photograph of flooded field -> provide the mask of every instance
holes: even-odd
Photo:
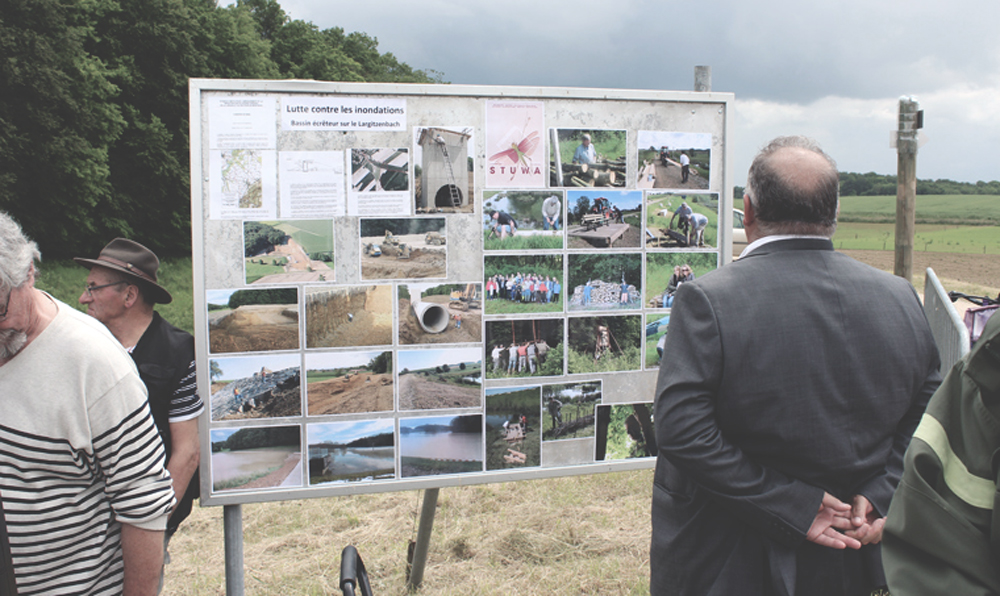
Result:
[[[395,478],[394,430],[392,419],[315,424],[308,425],[309,485],[329,483],[370,481]]]
[[[206,297],[209,326],[209,349],[214,354],[227,353],[299,349],[299,327],[298,290],[294,288],[274,288],[268,289],[209,290]]]
[[[400,430],[400,445],[401,477],[407,477],[466,473],[483,471],[483,449],[482,414],[403,419],[399,422]]]
[[[305,299],[306,343],[308,348],[392,345],[392,285],[367,285],[342,287],[334,289],[320,286],[305,288]]]
[[[311,416],[384,411],[392,411],[394,403],[393,394],[393,362],[392,351],[375,351],[359,352],[309,353],[305,355],[306,370],[307,414]]]
[[[303,477],[300,431],[299,426],[277,426],[273,427],[251,427],[216,429],[211,430],[212,492],[302,487]]]
[[[219,358],[210,359],[211,394],[210,399],[211,417],[213,421],[300,416],[302,411],[300,363],[299,354],[266,354],[254,356]]]

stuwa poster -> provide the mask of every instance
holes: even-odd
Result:
[[[486,141],[487,145],[486,186],[490,188],[545,188],[548,166],[545,161],[544,142],[544,103],[539,101],[492,100],[486,104]]]

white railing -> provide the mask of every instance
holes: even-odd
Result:
[[[941,372],[942,376],[948,372],[956,362],[970,351],[970,338],[968,330],[959,316],[947,293],[931,268],[927,268],[924,292],[924,310],[939,350],[941,361]]]

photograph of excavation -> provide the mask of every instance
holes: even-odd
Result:
[[[208,312],[210,352],[217,354],[226,353],[299,349],[299,326],[298,293],[296,287],[252,290],[208,290],[206,298]]]
[[[652,414],[652,403],[597,405],[597,427],[595,459],[599,461],[651,457],[656,456],[656,442]]]
[[[626,156],[627,130],[550,129],[549,133],[552,158],[550,162],[550,187],[626,187],[627,161]]]
[[[568,259],[567,286],[569,290],[568,303],[568,311],[627,310],[641,309],[642,305],[642,255],[638,253],[589,253],[585,254],[569,254]]]
[[[642,244],[642,191],[590,190],[568,190],[567,195],[567,245],[569,249],[610,248],[639,248]]]
[[[447,271],[447,242],[445,218],[408,218],[360,219],[361,279],[366,280],[445,278]]]
[[[482,414],[471,415],[400,419],[400,454],[401,476],[407,477],[477,472],[483,471],[483,449]]]
[[[639,173],[636,188],[645,189],[661,188],[682,189],[709,189],[712,139],[711,133],[666,132],[660,131],[638,131],[637,138]]]
[[[320,286],[306,287],[305,292],[305,328],[307,348],[368,346],[392,344],[392,285],[367,285],[330,288]]]
[[[482,341],[482,283],[436,284],[420,284],[413,283],[398,285],[399,344],[425,344],[478,343]]]
[[[213,421],[301,416],[300,363],[298,354],[284,354],[246,357],[218,358],[210,360],[211,395],[210,399],[211,417]]]
[[[303,282],[334,282],[334,245],[332,220],[292,220],[288,221],[244,221],[244,260],[245,280],[247,284],[283,284]]]
[[[308,461],[310,485],[343,482],[361,482],[395,478],[394,428],[392,419],[382,419],[308,425]]]
[[[710,249],[718,247],[718,227],[719,197],[718,193],[649,193],[646,198],[647,205],[646,222],[646,248],[684,248],[693,249],[706,248]],[[701,228],[698,223],[705,224]]]
[[[389,411],[393,411],[393,372],[391,351],[368,351],[364,352],[310,353],[305,354],[307,409],[307,416]]]
[[[541,432],[539,420],[540,387],[536,386],[520,387],[490,388],[486,390],[486,470],[517,469],[541,466]]]
[[[590,381],[578,383],[546,385],[542,386],[542,441],[551,441],[594,437],[595,415],[595,406],[602,401],[602,381]]]
[[[272,488],[290,488],[301,487],[303,482],[302,456],[300,444],[300,428],[296,426],[279,426],[215,429],[211,430],[212,491],[253,490]]]
[[[480,347],[470,347],[398,351],[399,389],[399,411],[415,410],[482,407],[482,356]]]

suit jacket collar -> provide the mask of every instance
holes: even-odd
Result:
[[[798,250],[817,250],[834,251],[832,240],[826,238],[811,236],[788,236],[786,237],[776,238],[756,247],[751,251],[742,256],[741,259],[756,256],[771,254],[779,252]]]

